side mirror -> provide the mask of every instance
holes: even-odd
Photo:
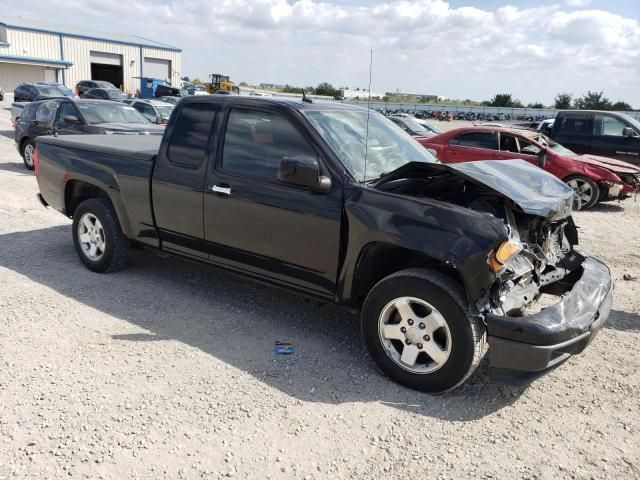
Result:
[[[537,166],[540,168],[544,168],[546,164],[547,156],[546,152],[542,149],[537,155]]]
[[[71,115],[65,115],[64,117],[63,115],[62,121],[63,123],[72,124],[81,124],[81,122],[79,118],[75,116]]]
[[[624,127],[622,131],[622,136],[628,138],[638,136],[636,132],[630,127]]]
[[[284,183],[301,186],[308,187],[314,191],[324,193],[330,192],[331,186],[331,181],[329,177],[320,175],[319,164],[315,158],[304,156],[290,156],[282,158],[277,174],[278,180]]]

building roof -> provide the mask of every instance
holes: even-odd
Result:
[[[64,25],[56,24],[43,21],[22,18],[0,17],[0,25],[10,28],[36,32],[59,34],[70,37],[99,41],[103,41],[152,48],[176,51],[181,52],[180,48],[135,35],[130,35],[113,33],[109,33]]]

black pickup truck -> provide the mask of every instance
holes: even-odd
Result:
[[[626,161],[636,165],[640,165],[640,122],[627,114],[619,112],[576,110],[574,111],[562,111],[558,113],[548,134],[549,137],[576,153],[602,156]]]
[[[571,218],[573,191],[548,173],[524,161],[480,161],[444,166],[410,136],[381,115],[351,105],[235,96],[201,96],[182,99],[172,114],[162,138],[146,136],[125,137],[93,136],[38,137],[35,159],[40,201],[73,219],[72,236],[80,259],[91,271],[108,272],[123,267],[132,243],[207,263],[296,291],[304,295],[336,303],[360,314],[364,341],[378,365],[389,377],[412,388],[434,393],[460,385],[475,369],[488,348],[491,371],[502,381],[528,381],[585,349],[610,313],[613,286],[608,267],[576,250],[577,230]],[[548,307],[540,308],[543,293]]]

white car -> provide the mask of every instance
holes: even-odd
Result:
[[[137,110],[146,118],[151,122],[157,124],[162,125],[166,124],[175,105],[157,100],[149,99],[134,99],[130,101],[124,101]]]

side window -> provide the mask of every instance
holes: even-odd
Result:
[[[571,114],[573,115],[568,115],[561,118],[560,127],[560,131],[563,133],[570,133],[585,134],[589,133],[588,130],[588,121],[589,117],[588,114]]]
[[[626,125],[612,116],[600,114],[595,114],[594,117],[593,134],[599,136],[622,136],[622,132]]]
[[[500,151],[506,151],[510,152],[519,153],[518,143],[515,136],[507,134],[501,133],[500,136]]]
[[[52,122],[55,116],[57,105],[57,101],[49,101],[41,103],[38,108],[35,116],[35,120],[41,123],[47,124]]]
[[[197,168],[201,166],[206,156],[212,124],[215,118],[216,110],[215,105],[211,103],[191,103],[184,106],[178,116],[169,143],[167,154],[168,159],[170,163],[191,168]]]
[[[271,178],[275,178],[283,157],[297,155],[316,157],[315,152],[296,128],[285,118],[277,114],[258,111],[239,109],[230,109],[225,135],[221,167],[223,171],[237,173],[246,176],[257,176]]]
[[[455,138],[450,141],[450,145],[454,145],[468,147],[497,150],[497,143],[492,132],[470,132],[468,133],[464,133]]]
[[[530,141],[522,137],[518,137],[518,141],[521,155],[522,154],[537,155],[541,150],[539,147]]]
[[[65,117],[74,117],[80,119],[77,111],[74,105],[70,102],[63,102],[59,109],[58,121],[63,122]]]

